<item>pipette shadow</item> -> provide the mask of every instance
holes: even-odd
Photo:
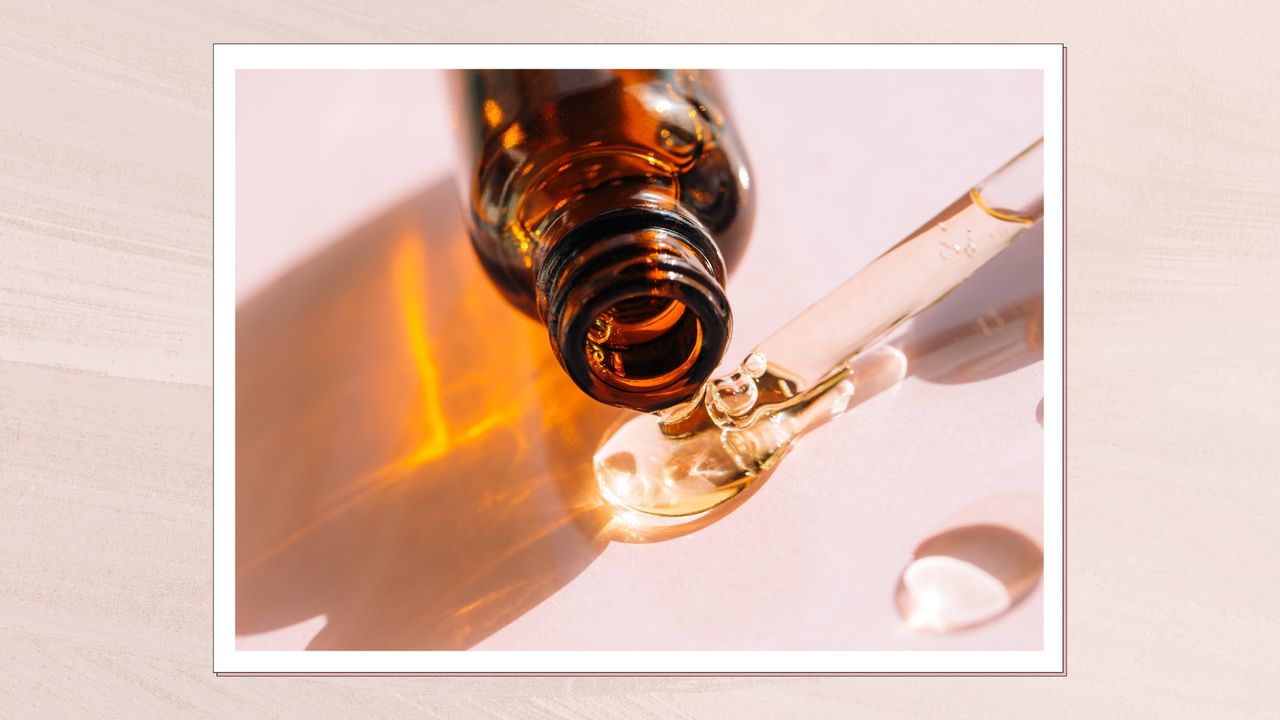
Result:
[[[464,649],[474,645],[556,592],[594,560],[607,542],[599,533],[610,518],[597,493],[590,462],[595,444],[620,410],[597,404],[578,391],[559,368],[540,326],[511,309],[484,276],[466,240],[452,184],[439,181],[342,238],[242,305],[237,311],[236,634],[262,633],[324,615],[326,621],[308,649]]]
[[[916,317],[904,333],[892,343],[910,359],[909,375],[931,383],[957,384],[981,381],[1016,371],[1043,358],[1043,225],[1039,223],[1029,229],[1008,249],[988,262],[968,280],[933,306]]]
[[[901,334],[852,362],[856,390],[844,409],[805,429],[807,434],[887,392],[891,396],[906,378],[915,377],[930,383],[953,384],[982,381],[1017,370],[1043,358],[1043,227],[1040,223],[1027,230],[1014,245],[987,263],[958,288],[915,317]],[[634,543],[660,542],[687,535],[723,519],[757,493],[785,460],[785,456],[761,474],[741,493],[707,512],[675,522],[651,522],[633,513],[617,514],[604,533],[613,541]],[[1039,423],[1041,409],[1034,410]],[[803,435],[796,443],[803,446]]]

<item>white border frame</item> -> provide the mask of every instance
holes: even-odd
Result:
[[[214,146],[214,673],[383,674],[495,673],[634,674],[915,674],[1065,674],[1064,633],[1064,323],[1063,108],[1064,46],[1055,44],[995,45],[662,45],[662,55],[670,66],[728,69],[1036,69],[1043,71],[1045,165],[1044,220],[1045,265],[1044,430],[1044,637],[1041,651],[1023,651],[269,651],[236,650],[235,638],[235,242],[235,155],[236,71],[242,69],[432,69],[518,67],[539,68],[588,67],[644,68],[652,64],[654,45],[214,45]]]

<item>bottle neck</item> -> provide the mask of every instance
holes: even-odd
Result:
[[[579,387],[600,402],[643,411],[660,410],[688,399],[698,391],[720,362],[731,333],[731,313],[724,290],[725,266],[719,251],[707,232],[683,214],[663,209],[630,209],[605,212],[573,228],[548,248],[537,274],[538,306],[558,359]]]

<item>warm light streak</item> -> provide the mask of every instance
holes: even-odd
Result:
[[[397,246],[392,261],[393,289],[396,305],[400,313],[403,333],[409,348],[419,387],[423,436],[413,453],[398,464],[408,469],[430,461],[444,454],[449,447],[447,427],[440,397],[440,373],[428,344],[428,331],[423,307],[427,293],[425,278],[426,259],[422,239],[409,232]]]
[[[476,422],[455,433],[450,433],[442,397],[441,373],[431,346],[425,304],[427,297],[425,242],[416,232],[408,231],[394,248],[390,264],[390,282],[396,311],[417,386],[418,401],[416,411],[405,421],[418,437],[406,455],[368,473],[338,489],[321,503],[322,507],[309,522],[291,532],[252,560],[240,565],[237,574],[250,572],[287,548],[383,489],[408,476],[410,472],[443,456],[452,449],[481,437],[490,431],[516,420],[524,408],[523,398],[512,398],[501,407],[495,407]]]

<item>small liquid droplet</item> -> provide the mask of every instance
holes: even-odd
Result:
[[[754,407],[758,399],[758,387],[754,377],[737,371],[724,378],[720,378],[712,381],[708,397],[710,401],[708,409],[714,418],[716,413],[733,418],[742,417]]]
[[[947,632],[985,623],[1003,615],[1035,587],[1043,571],[1043,553],[1039,546],[1027,537],[1011,529],[995,525],[970,525],[946,531],[921,543],[900,577],[897,592],[897,608],[909,628],[922,631]]]

